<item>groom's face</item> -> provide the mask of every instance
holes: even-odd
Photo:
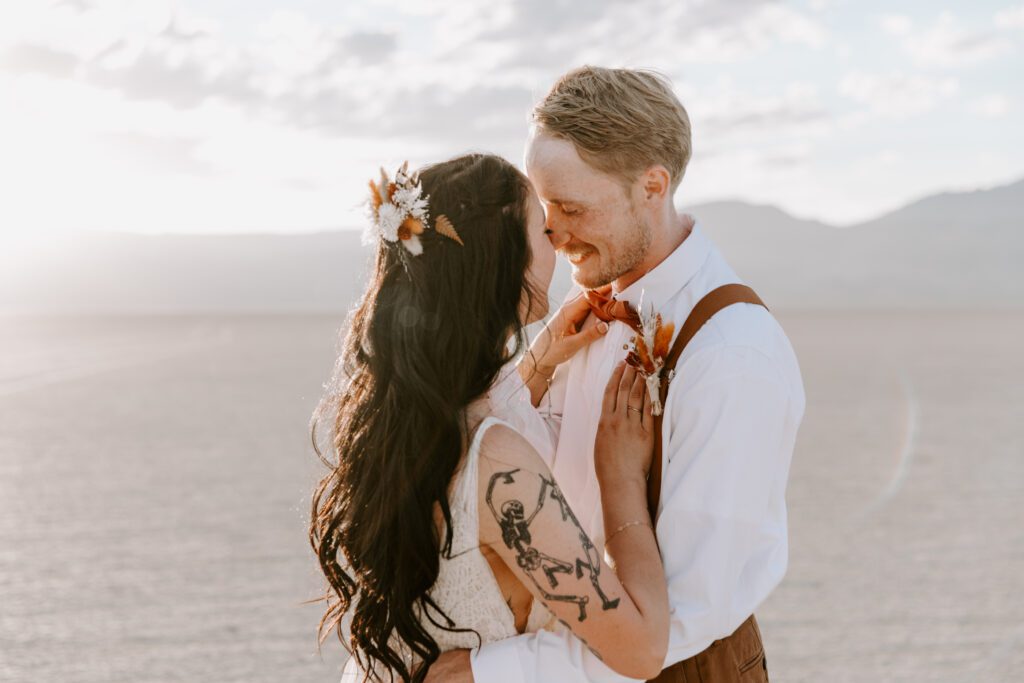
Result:
[[[527,173],[544,206],[548,236],[554,248],[572,264],[573,279],[584,288],[594,288],[610,283],[640,266],[651,241],[651,230],[637,209],[637,187],[625,188],[618,178],[593,168],[581,158],[572,142],[535,131],[531,134],[526,151],[525,162]]]

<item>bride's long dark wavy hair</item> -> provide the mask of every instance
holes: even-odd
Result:
[[[350,639],[346,645],[365,671],[380,662],[403,681],[422,681],[427,665],[410,672],[401,653],[412,651],[428,665],[439,657],[439,646],[417,619],[417,613],[450,630],[459,630],[427,594],[438,578],[440,554],[450,555],[452,539],[448,489],[468,441],[465,407],[486,392],[504,365],[523,349],[525,338],[519,312],[547,294],[535,291],[526,274],[531,258],[527,232],[529,185],[524,175],[503,158],[474,153],[421,169],[422,192],[429,197],[431,216],[448,215],[463,240],[464,247],[428,229],[421,235],[423,254],[411,257],[401,244],[380,241],[368,287],[347,321],[349,326],[333,376],[311,422],[313,447],[329,469],[313,493],[309,539],[329,584],[326,610],[318,630],[321,641],[334,629],[344,644],[341,616],[351,610]],[[317,425],[323,418],[330,422],[330,443],[336,459],[326,459],[317,444]],[[443,538],[435,518],[439,511],[444,520]]]

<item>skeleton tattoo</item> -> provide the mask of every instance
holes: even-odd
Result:
[[[582,578],[585,571],[601,601],[604,611],[618,606],[620,599],[609,600],[599,584],[601,561],[599,554],[568,505],[556,483],[551,479],[539,475],[541,486],[535,506],[529,512],[522,501],[511,497],[506,498],[500,495],[502,486],[515,483],[515,475],[521,470],[516,469],[508,471],[495,473],[490,479],[485,500],[501,528],[503,541],[508,548],[515,551],[517,563],[528,575],[547,600],[575,603],[579,610],[578,621],[586,620],[586,607],[590,598],[586,595],[571,595],[552,592],[559,586],[559,574],[575,575],[577,579]],[[549,499],[557,504],[562,521],[570,521],[577,531],[583,557],[576,557],[571,563],[542,552],[533,546],[530,525]],[[496,492],[498,501],[504,501],[496,508]]]

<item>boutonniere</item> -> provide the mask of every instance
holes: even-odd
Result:
[[[661,415],[663,408],[660,395],[662,370],[665,365],[675,327],[674,323],[665,323],[661,315],[655,312],[652,304],[645,314],[642,300],[637,312],[639,316],[639,329],[632,341],[632,346],[626,360],[644,376],[652,409],[652,415]]]

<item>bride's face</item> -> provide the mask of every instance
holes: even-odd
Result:
[[[521,316],[526,325],[542,319],[548,312],[547,294],[555,267],[555,252],[547,236],[545,214],[541,203],[531,184],[529,192],[527,232],[532,258],[526,274],[529,281],[540,296],[532,302],[523,301],[521,305]],[[525,310],[529,303],[533,303],[529,311]]]

